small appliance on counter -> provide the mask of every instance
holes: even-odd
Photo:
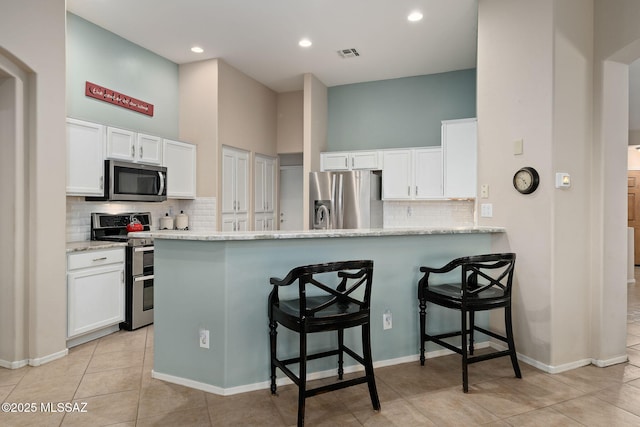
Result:
[[[165,216],[160,218],[159,225],[159,229],[162,230],[173,230],[174,226],[174,218],[168,215],[170,214],[166,213]]]
[[[188,230],[188,217],[182,210],[181,213],[177,215],[176,214],[175,223],[175,228],[178,230]]]

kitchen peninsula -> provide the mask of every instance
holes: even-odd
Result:
[[[416,292],[420,265],[443,265],[455,257],[491,252],[493,237],[506,231],[499,227],[456,227],[442,228],[335,230],[252,232],[230,233],[186,231],[157,231],[133,233],[135,237],[153,237],[155,244],[155,284],[154,377],[214,393],[225,395],[259,389],[267,389],[269,377],[269,345],[267,311],[267,297],[271,289],[269,277],[284,277],[291,268],[302,265],[352,259],[372,259],[374,263],[372,302],[372,350],[376,367],[417,360],[418,348],[418,312]],[[279,328],[279,353],[297,355],[298,337],[283,328]],[[459,321],[458,317],[433,308],[428,312],[430,329],[437,330],[450,323]],[[334,367],[319,360],[309,362],[310,379],[332,374]],[[336,340],[335,334],[317,334],[309,344],[310,348],[326,348],[327,344]],[[392,313],[392,328],[383,330],[382,316],[387,310]],[[200,330],[209,330],[209,348],[201,348]],[[296,285],[281,290],[281,299],[298,294]],[[345,333],[345,341],[354,338]],[[284,374],[278,373],[279,380],[285,378]],[[348,357],[344,364],[354,363]]]

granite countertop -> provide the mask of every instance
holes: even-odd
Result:
[[[469,227],[439,227],[405,228],[369,229],[312,230],[308,231],[264,231],[228,232],[194,231],[163,230],[129,233],[133,237],[176,240],[215,241],[265,240],[284,239],[340,238],[355,237],[405,236],[418,235],[470,234],[495,233],[502,233],[507,230],[503,227],[471,226]]]
[[[125,242],[120,242],[98,241],[79,241],[75,242],[67,242],[66,247],[66,253],[79,252],[93,250],[97,250],[121,247],[124,247],[128,244]]]

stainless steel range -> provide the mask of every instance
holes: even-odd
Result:
[[[133,330],[152,323],[154,319],[153,291],[154,273],[153,269],[154,257],[153,239],[128,237],[127,226],[132,223],[139,222],[142,226],[143,231],[150,231],[152,218],[150,212],[124,213],[119,214],[91,213],[91,240],[114,241],[127,242],[125,276],[125,321],[119,325],[122,329]]]

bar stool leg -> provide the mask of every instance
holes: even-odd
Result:
[[[475,312],[470,310],[469,315],[469,354],[472,355],[474,354],[474,341],[475,319]]]
[[[380,410],[381,407],[377,391],[374,374],[370,340],[370,324],[368,323],[362,325],[363,354],[365,362],[365,369],[370,396],[374,410]]]
[[[422,367],[425,363],[425,333],[426,325],[425,327],[426,321],[426,301],[421,299],[419,303],[420,321],[420,361]]]
[[[340,329],[336,332],[338,332],[338,348],[339,352],[338,357],[339,355],[338,362],[338,379],[341,380],[343,379],[343,367],[344,339],[344,329]]]
[[[463,390],[466,394],[468,391],[468,365],[467,332],[467,313],[465,309],[461,309],[461,332],[462,330],[461,339],[462,361],[463,388]]]
[[[307,368],[306,364],[307,360],[307,338],[304,326],[300,332],[300,349],[299,358],[300,360],[299,365],[298,404],[298,421],[297,425],[300,427],[304,425],[305,406],[306,396],[306,372]]]
[[[507,306],[504,310],[505,314],[505,326],[508,343],[509,350],[510,352],[510,356],[514,372],[517,378],[523,378],[520,370],[516,352],[512,327],[511,312],[511,307]]]
[[[277,390],[276,381],[276,368],[275,361],[277,357],[276,353],[277,343],[277,333],[276,329],[278,324],[274,320],[270,319],[269,326],[270,330],[269,334],[270,336],[270,340],[271,378],[271,384],[270,389],[272,394],[276,394]]]

